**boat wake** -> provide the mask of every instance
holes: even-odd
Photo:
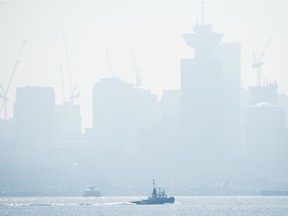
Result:
[[[80,202],[82,203],[4,203],[0,204],[0,207],[49,207],[66,206],[114,206],[133,205],[132,203],[128,202],[116,202],[98,203],[86,203]]]
[[[92,205],[97,206],[112,206],[127,205],[134,205],[132,203],[128,202],[110,202],[108,203],[96,203]]]

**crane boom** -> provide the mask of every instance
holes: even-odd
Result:
[[[267,42],[265,47],[262,52],[259,59],[259,62],[263,60],[262,59],[269,45],[273,38],[271,37]]]
[[[7,111],[7,107],[8,99],[9,101],[8,95],[15,73],[17,69],[18,63],[19,65],[20,60],[24,47],[27,42],[25,41],[24,40],[20,48],[16,61],[11,74],[8,84],[5,90],[1,84],[1,88],[3,92],[3,95],[0,95],[1,96],[3,100],[2,104],[0,108],[0,111],[1,113],[4,107],[4,119],[7,120],[8,118]]]
[[[257,85],[260,86],[261,84],[261,79],[262,73],[261,68],[263,64],[262,60],[264,55],[265,54],[270,43],[272,39],[271,37],[267,42],[265,46],[258,59],[256,57],[255,52],[253,55],[253,61],[254,61],[251,68],[256,69],[257,75]]]
[[[17,58],[15,64],[11,75],[9,81],[8,85],[4,94],[4,96],[7,96],[9,90],[16,71],[18,64],[19,64],[21,55],[23,51],[24,47],[26,43],[26,41],[23,42],[21,47]]]
[[[3,99],[5,90],[2,84],[0,84],[0,90],[1,88],[0,97],[1,99],[2,97]]]

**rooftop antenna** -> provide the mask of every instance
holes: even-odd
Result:
[[[113,71],[110,59],[108,51],[106,50],[105,52],[108,64],[110,72],[110,76],[113,77]]]
[[[202,0],[202,4],[201,11],[202,9],[201,20],[201,24],[204,25],[204,0]]]

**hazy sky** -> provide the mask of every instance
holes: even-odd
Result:
[[[81,104],[83,127],[89,127],[92,123],[92,88],[96,81],[110,76],[110,71],[105,53],[106,50],[109,54],[113,71],[117,71],[117,76],[129,82],[135,82],[134,65],[130,48],[134,48],[136,59],[141,68],[142,87],[160,95],[163,89],[180,89],[180,58],[193,58],[193,50],[186,45],[181,34],[191,32],[195,23],[201,20],[201,1],[119,1],[58,2],[54,1],[46,2],[16,2],[0,1],[0,82],[6,87],[23,40],[28,40],[24,50],[9,93],[9,116],[12,116],[12,109],[17,86],[33,85],[38,86],[51,86],[55,88],[56,98],[56,103],[60,104],[63,100],[59,63],[62,62],[65,79],[66,97],[68,96],[69,83],[63,38],[62,34],[66,35],[73,85],[77,85],[81,97],[75,101]],[[256,81],[256,74],[251,67],[253,61],[252,54],[259,56],[268,40],[273,37],[264,57],[262,71],[269,80],[277,80],[280,92],[288,92],[288,67],[287,63],[288,41],[288,30],[287,25],[288,13],[288,1],[206,1],[205,6],[205,22],[213,25],[214,31],[224,34],[222,42],[240,42],[242,49],[242,86],[254,85]]]

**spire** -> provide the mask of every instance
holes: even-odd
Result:
[[[201,24],[204,25],[204,0],[202,0],[202,4],[201,11],[202,9],[201,20]]]

